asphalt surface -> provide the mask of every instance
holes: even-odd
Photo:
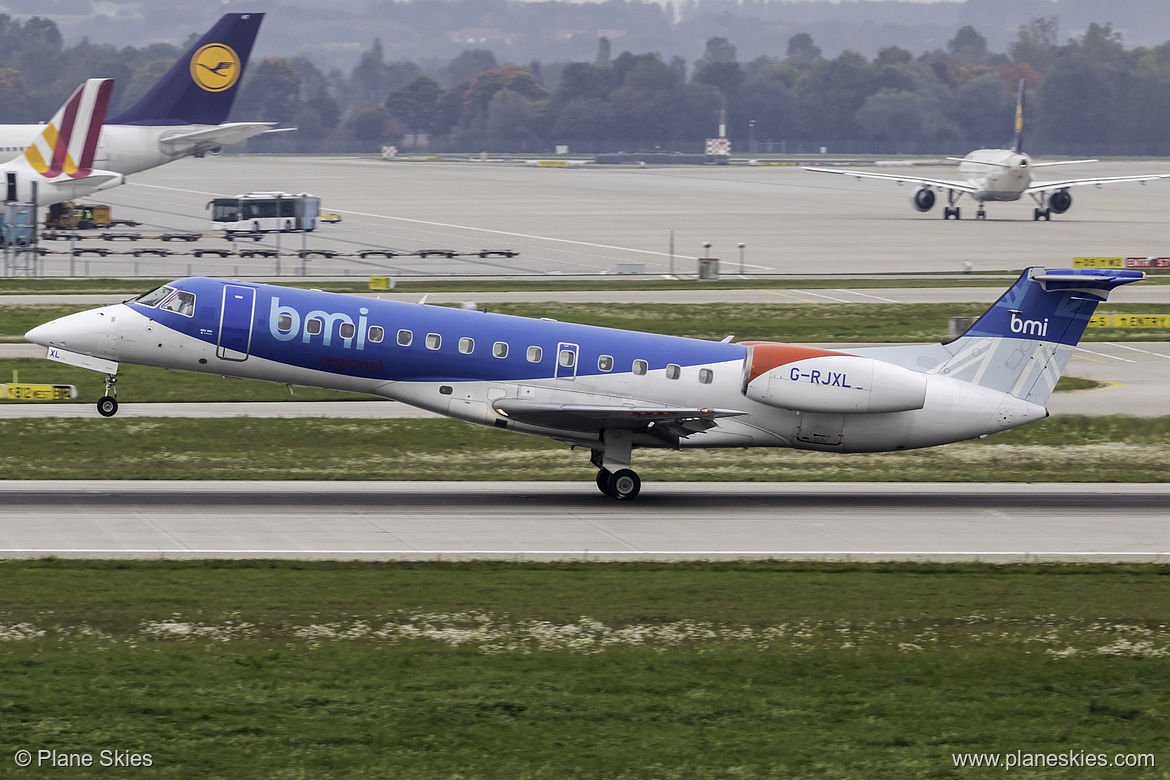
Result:
[[[982,560],[1002,562],[1029,560],[1170,561],[1170,529],[1165,513],[1170,485],[759,483],[647,483],[635,502],[617,502],[601,495],[591,483],[531,482],[500,483],[128,482],[0,482],[0,557],[397,559],[408,560],[490,558],[529,559],[655,560],[750,558],[886,560]]]
[[[1065,267],[1076,256],[1161,256],[1170,244],[1170,223],[1163,218],[1170,201],[1170,181],[1076,188],[1072,209],[1048,222],[1032,222],[1032,201],[988,205],[988,220],[942,220],[940,208],[923,215],[910,208],[910,188],[886,182],[814,174],[796,167],[703,166],[650,167],[597,166],[569,169],[529,168],[519,162],[388,162],[369,158],[223,157],[181,160],[131,177],[130,183],[93,198],[113,206],[115,217],[138,219],[142,227],[115,231],[155,235],[178,232],[212,232],[206,204],[214,197],[256,191],[309,192],[321,196],[323,210],[341,214],[342,223],[324,225],[314,234],[281,236],[282,259],[112,255],[108,257],[49,255],[42,266],[47,275],[176,277],[193,274],[239,277],[300,274],[404,277],[424,275],[606,275],[629,269],[651,274],[695,274],[699,256],[721,257],[723,274],[739,273],[741,265],[747,274],[958,272],[967,265],[979,272],[1038,266]],[[170,250],[276,248],[276,236],[256,244],[210,237],[193,244],[157,241],[91,241],[84,245],[125,253],[156,247]],[[1061,169],[1068,177],[1170,172],[1170,161],[1110,162]],[[372,249],[411,253],[434,248],[466,253],[453,258],[409,256],[361,259],[353,254]],[[352,255],[301,260],[288,255],[302,248]],[[955,177],[955,166],[915,167],[915,174]],[[516,257],[478,257],[482,250],[518,251]],[[65,254],[68,241],[42,244]]]

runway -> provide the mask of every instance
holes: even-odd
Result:
[[[53,556],[87,558],[279,558],[395,560],[478,559],[562,560],[811,559],[836,560],[979,560],[1170,561],[1170,525],[1165,511],[1170,485],[789,483],[646,483],[638,500],[622,504],[599,494],[592,484],[549,482],[466,483],[176,482],[56,482],[0,481],[0,556],[11,558]]]

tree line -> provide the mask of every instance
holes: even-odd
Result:
[[[1056,17],[1037,17],[1021,27],[1007,52],[993,52],[976,28],[962,26],[943,48],[918,53],[896,46],[881,48],[872,60],[849,50],[827,59],[807,32],[790,36],[782,50],[741,63],[734,44],[722,36],[708,39],[703,56],[692,63],[652,53],[613,52],[610,40],[601,37],[592,61],[517,64],[500,62],[489,49],[468,49],[441,65],[388,60],[378,40],[348,73],[323,69],[305,57],[270,57],[250,63],[232,119],[274,121],[299,127],[298,132],[251,140],[256,149],[306,152],[375,150],[384,144],[459,152],[547,153],[560,144],[578,152],[660,150],[698,152],[705,138],[714,137],[723,110],[735,152],[809,153],[824,148],[837,153],[961,153],[975,147],[1005,145],[1013,135],[1015,88],[1021,79],[1027,84],[1026,148],[1035,154],[1170,154],[1170,43],[1128,49],[1111,24],[1091,24],[1081,36],[1058,43]],[[66,48],[52,20],[34,18],[22,23],[0,14],[0,123],[45,120],[81,80],[92,75],[116,77],[115,110],[135,101],[185,50],[162,43],[137,49],[82,43]]]

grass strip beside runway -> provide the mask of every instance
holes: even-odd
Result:
[[[449,420],[219,419],[70,419],[0,420],[0,474],[9,479],[450,480],[591,480],[595,474],[586,450],[573,450],[552,441]],[[1170,460],[1170,417],[1155,418],[1059,416],[980,440],[927,449],[891,453],[841,454],[778,449],[730,449],[697,451],[637,450],[634,463],[644,482],[749,480],[753,481],[1164,482],[1169,477],[1165,466]]]
[[[1164,616],[1170,582],[1164,565],[1066,565],[734,563],[624,564],[197,562],[96,562],[48,560],[0,562],[0,754],[8,762],[19,749],[94,753],[109,748],[151,755],[153,772],[175,777],[616,778],[888,778],[952,776],[956,752],[1151,753],[1164,763],[1170,638]],[[1092,777],[1132,777],[1135,770],[1095,770]],[[96,770],[55,769],[55,777],[88,777]]]

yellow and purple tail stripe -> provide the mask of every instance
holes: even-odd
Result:
[[[113,86],[113,79],[89,79],[82,84],[65,103],[32,144],[25,151],[24,156],[32,168],[42,176],[51,179],[64,175],[70,178],[84,178],[91,173]]]

